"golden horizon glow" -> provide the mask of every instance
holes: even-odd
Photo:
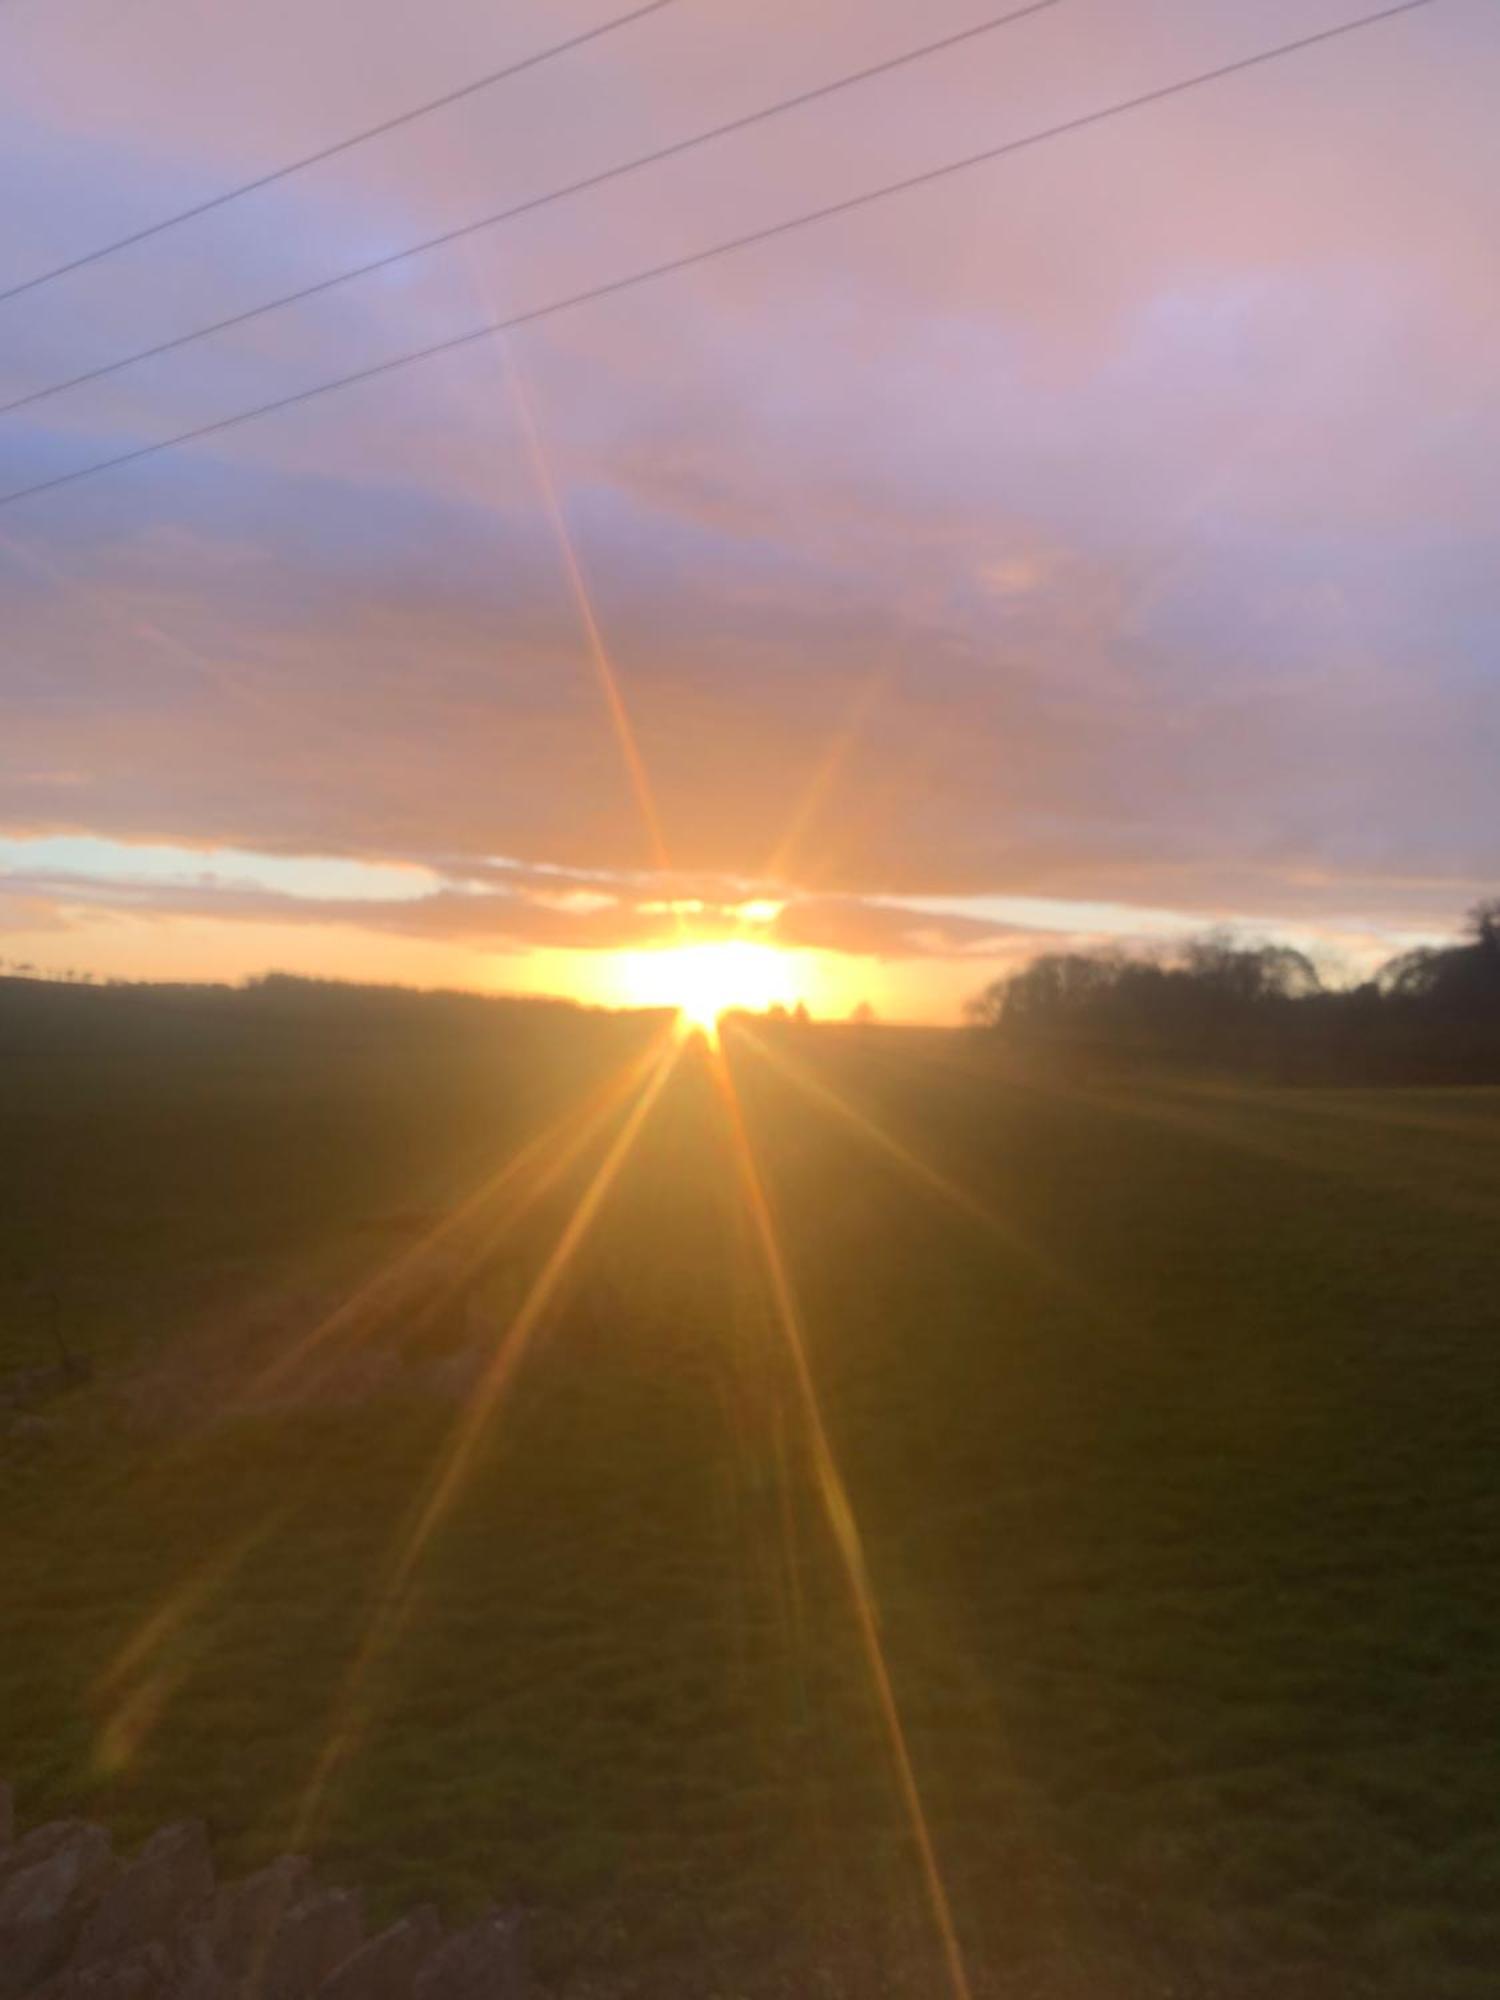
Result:
[[[760,1012],[774,1006],[796,1006],[804,997],[795,956],[767,942],[743,938],[693,941],[620,954],[620,991],[630,1005],[673,1007],[685,1024],[713,1035],[721,1015],[737,1009]]]

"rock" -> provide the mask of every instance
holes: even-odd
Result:
[[[14,1799],[13,1789],[8,1782],[0,1780],[0,1862],[13,1846],[15,1834]]]
[[[76,1818],[47,1822],[32,1828],[17,1840],[0,1861],[0,1867],[8,1874],[47,1858],[88,1824]]]
[[[379,1934],[339,1965],[316,1991],[316,2000],[410,2000],[419,1966],[436,1950],[441,1938],[441,1927],[435,1909],[425,1905]]]
[[[202,1930],[197,1928],[178,1941],[171,1972],[163,1992],[163,2000],[234,2000],[237,1983],[230,1980],[215,1964]]]
[[[413,2000],[511,2000],[525,1991],[518,1918],[512,1913],[492,1911],[471,1927],[454,1935],[441,1945],[418,1973],[413,1989]]]
[[[16,1851],[24,1850],[42,1835],[66,1828],[39,1860],[9,1869],[0,1885],[0,2000],[26,1993],[58,1968],[69,1955],[88,1910],[107,1886],[116,1867],[105,1831],[85,1824],[61,1822],[57,1828],[37,1829]]]
[[[249,1988],[257,2000],[304,2000],[316,1991],[329,1975],[359,1949],[364,1937],[361,1898],[352,1891],[332,1890],[317,1893],[296,1904],[283,1919]]]
[[[62,1820],[45,1823],[32,1829],[0,1853],[0,1885],[16,1873],[48,1858],[81,1831],[86,1823],[79,1820]]]
[[[309,1863],[301,1856],[282,1856],[255,1874],[219,1889],[193,1939],[202,1961],[234,1981],[245,1979],[264,1958],[285,1916],[304,1889]]]
[[[189,1821],[159,1829],[108,1887],[84,1923],[70,1964],[79,1968],[152,1942],[168,1940],[192,1910],[206,1904],[214,1889],[214,1871],[205,1829],[201,1822]]]
[[[119,1957],[81,1968],[70,1968],[39,1990],[31,2000],[160,2000],[172,1990],[173,1961],[168,1949],[159,1942],[136,1947]]]
[[[154,1941],[84,1966],[71,1967],[28,1996],[28,2000],[238,2000],[243,1988],[232,1982],[215,1967],[198,1933],[177,1936],[169,1943]]]

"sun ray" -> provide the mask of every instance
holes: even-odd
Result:
[[[1492,1186],[1463,1188],[1390,1168],[1364,1145],[1355,1115],[1339,1113],[1352,1130],[1315,1133],[1301,1146],[1249,1129],[1233,1114],[1233,1099],[1217,1102],[1199,1085],[1172,1086],[1147,1080],[1131,1080],[1110,1088],[1067,1086],[1050,1080],[1036,1087],[1061,1101],[1181,1133],[1210,1145],[1285,1168],[1342,1179],[1367,1190],[1398,1194],[1440,1211],[1494,1217],[1500,1210],[1500,1190]]]
[[[429,1229],[422,1238],[378,1270],[252,1380],[248,1392],[253,1398],[285,1386],[319,1351],[342,1336],[362,1336],[408,1308],[426,1292],[439,1255],[476,1224],[484,1227],[482,1236],[468,1242],[457,1271],[444,1273],[449,1290],[470,1279],[506,1232],[557,1183],[585,1151],[616,1110],[639,1085],[660,1053],[660,1040],[654,1040],[641,1057],[614,1073],[583,1104],[571,1105]]]
[[[518,357],[510,340],[502,339],[500,344],[508,379],[542,501],[555,534],[571,594],[583,630],[593,669],[647,836],[652,864],[664,874],[670,873],[670,863],[656,798],[623,689],[597,614],[589,584],[557,488]]]
[[[1251,1098],[1243,1086],[1197,1079],[1121,1076],[1106,1082],[1076,1082],[1050,1069],[1011,1059],[969,1061],[928,1050],[919,1055],[887,1048],[874,1050],[891,1064],[918,1065],[965,1083],[1004,1081],[1009,1088],[1060,1104],[1175,1129],[1220,1147],[1285,1166],[1334,1175],[1370,1188],[1413,1196],[1428,1205],[1453,1212],[1493,1214],[1500,1202],[1489,1190],[1464,1192],[1382,1169],[1357,1145],[1337,1155],[1324,1146],[1300,1149],[1244,1128],[1243,1121],[1214,1114]],[[1418,1130],[1455,1130],[1453,1121],[1400,1116],[1384,1107],[1377,1113],[1364,1106],[1314,1101],[1298,1090],[1295,1105],[1306,1120],[1320,1118],[1354,1127],[1387,1124]],[[1264,1086],[1257,1101],[1265,1102]]]
[[[103,1775],[116,1776],[134,1762],[196,1664],[196,1655],[190,1636],[193,1623],[214,1599],[226,1591],[249,1556],[281,1527],[290,1510],[283,1508],[273,1512],[202,1565],[147,1612],[95,1679],[89,1693],[102,1710],[93,1748],[94,1765]]]
[[[761,872],[770,883],[783,882],[806,836],[842,776],[874,709],[889,691],[898,671],[895,667],[882,664],[864,677],[847,709],[840,725],[836,728],[793,809],[784,832]]]
[[[404,1589],[426,1542],[454,1497],[479,1441],[510,1384],[541,1319],[593,1225],[674,1066],[679,1046],[673,1042],[663,1050],[618,1135],[573,1211],[502,1339],[464,1416],[448,1460],[411,1533],[408,1548],[394,1574],[397,1589]]]
[[[682,1045],[674,1039],[663,1046],[632,1107],[496,1347],[486,1371],[459,1420],[440,1461],[397,1546],[371,1618],[344,1685],[326,1742],[302,1795],[294,1821],[293,1845],[299,1848],[309,1840],[326,1813],[330,1786],[359,1740],[361,1699],[372,1667],[389,1651],[410,1612],[415,1578],[424,1553],[452,1505],[547,1310],[595,1222],[677,1060]]]
[[[828,1434],[807,1351],[800,1314],[767,1194],[759,1171],[726,1055],[719,1049],[710,1058],[727,1120],[740,1185],[756,1238],[776,1320],[786,1344],[818,1491],[845,1577],[867,1667],[879,1705],[901,1797],[919,1855],[926,1893],[941,1947],[948,1983],[955,2000],[970,2000],[970,1985],[881,1638],[878,1612],[855,1513]]]
[[[925,1160],[871,1117],[797,1062],[737,1021],[734,1030],[734,1044],[748,1047],[830,1115],[842,1121],[934,1195],[1005,1244],[1006,1248],[1044,1281],[1094,1317],[1108,1317],[1099,1301],[1003,1216]]]

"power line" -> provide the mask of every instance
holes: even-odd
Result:
[[[617,278],[499,320],[495,320],[254,407],[0,495],[1,507],[229,430],[255,419],[307,403],[326,393],[384,376],[407,366],[522,327],[706,263],[719,256],[748,248],[869,206],[888,197],[929,186],[960,173],[1168,99],[1429,5],[1432,0],[1398,0],[1399,3],[1147,91],[983,150]]]
[[[0,304],[223,206],[467,98],[623,28],[674,4],[674,0],[648,0],[634,9],[473,80],[449,92],[346,137],[320,149],[0,291]]]
[[[1028,4],[961,31],[920,46],[605,169],[293,291],[0,404],[0,417],[238,326],[480,232],[498,226],[687,152],[978,38],[1058,4],[1058,0],[1030,0]]]

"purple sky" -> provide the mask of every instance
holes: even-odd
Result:
[[[1311,944],[1344,972],[1455,921],[1500,875],[1500,19],[1488,0],[1437,0],[1422,11],[868,209],[0,511],[0,958],[110,972],[235,974],[267,966],[609,995],[613,953],[676,934],[675,904],[715,935],[756,901],[756,933],[823,954],[823,991],[940,1016],[1013,956],[1065,934],[1157,935],[1220,919]],[[1325,0],[1063,0],[1041,15],[785,119],[0,420],[0,488],[6,491],[1353,16]],[[655,15],[411,127],[0,307],[2,401],[986,17],[997,0],[678,0]],[[252,11],[168,0],[12,0],[0,10],[1,287],[622,11],[621,4],[270,0]],[[660,869],[613,731],[528,432],[527,411],[648,768],[671,869]]]

